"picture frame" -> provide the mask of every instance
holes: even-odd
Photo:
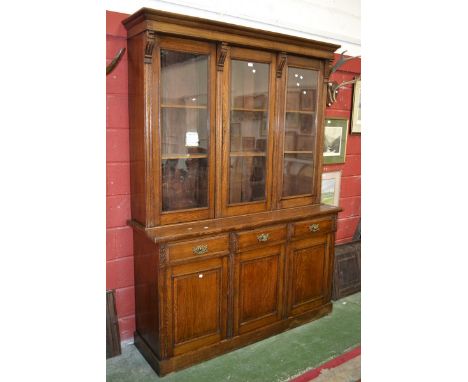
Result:
[[[339,201],[341,184],[341,180],[342,170],[337,171],[322,173],[321,199],[321,203],[334,206],[339,206]]]
[[[351,134],[361,134],[361,79],[359,78],[354,85],[353,92],[352,114],[351,119]]]
[[[325,118],[323,153],[323,164],[336,164],[345,162],[347,137],[349,120],[344,118]]]

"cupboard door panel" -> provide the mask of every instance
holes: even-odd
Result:
[[[174,308],[175,312],[174,317],[175,344],[181,343],[199,337],[210,334],[216,333],[219,327],[219,312],[220,288],[220,270],[215,270],[201,273],[197,273],[175,278],[173,282],[174,288]]]
[[[226,330],[227,288],[227,262],[226,258],[208,260],[190,264],[172,267],[169,298],[172,306],[172,331],[174,355],[180,354],[202,346],[220,341],[225,336]]]
[[[278,102],[278,122],[279,127],[278,144],[278,171],[274,174],[278,177],[276,181],[277,199],[278,207],[283,208],[296,207],[314,203],[318,203],[321,156],[320,145],[323,117],[322,109],[323,105],[323,64],[316,60],[288,56],[287,63],[279,83]]]
[[[223,168],[222,172],[225,176],[222,181],[222,215],[229,216],[264,211],[269,209],[271,201],[271,192],[273,145],[275,106],[275,56],[270,53],[237,48],[232,48],[229,54],[223,78],[224,85],[223,122]]]
[[[275,322],[281,319],[282,308],[283,274],[284,251],[283,246],[276,246],[257,250],[247,251],[238,256],[236,267],[237,291],[235,301],[235,334],[241,334]]]
[[[324,303],[328,286],[329,278],[328,274],[329,264],[327,241],[324,236],[324,240],[305,240],[292,243],[289,254],[290,267],[289,310],[289,315],[296,315],[312,309]]]
[[[155,108],[160,111],[155,121],[159,128],[159,133],[155,142],[158,146],[155,163],[158,163],[159,181],[154,186],[159,195],[160,224],[168,224],[214,217],[214,146],[215,88],[212,84],[216,75],[215,66],[215,49],[213,44],[198,43],[165,37],[161,39],[158,51],[158,96],[154,96]]]

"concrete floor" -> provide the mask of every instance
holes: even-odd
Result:
[[[157,381],[180,382],[283,382],[314,368],[356,346],[360,344],[360,292],[335,302],[331,314],[318,320],[205,362],[166,376],[162,378],[158,377],[133,345],[128,345],[122,349],[122,355],[107,360],[107,382],[153,382]],[[353,382],[360,378],[360,357],[342,368],[337,378],[331,378],[331,374],[319,381]]]

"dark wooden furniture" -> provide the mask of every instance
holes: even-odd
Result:
[[[134,229],[136,316],[135,344],[154,369],[162,375],[267,337],[331,312],[331,295],[337,208],[320,204],[323,122],[328,76],[336,45],[143,8],[123,22],[128,32],[129,94],[131,157],[132,225]]]
[[[116,310],[115,297],[115,290],[107,290],[106,293],[106,358],[110,358],[121,354],[121,348],[120,339],[119,328]]]
[[[353,241],[353,242],[336,246],[335,251],[335,259],[333,283],[333,288],[332,299],[336,300],[357,292],[361,290],[361,241]]]

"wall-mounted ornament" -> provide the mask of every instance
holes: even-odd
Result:
[[[335,81],[329,81],[327,89],[327,107],[329,107],[335,102],[340,88],[354,83],[358,80],[360,80],[360,77],[354,79],[349,81],[345,81],[339,84]],[[351,60],[356,58],[360,58],[360,56],[350,57],[345,58],[344,55],[347,51],[343,51],[340,57],[337,62],[333,66],[330,71],[330,76],[338,70],[342,65]]]
[[[126,50],[126,48],[121,48],[113,59],[106,67],[106,75],[109,75],[115,68],[121,59]]]

